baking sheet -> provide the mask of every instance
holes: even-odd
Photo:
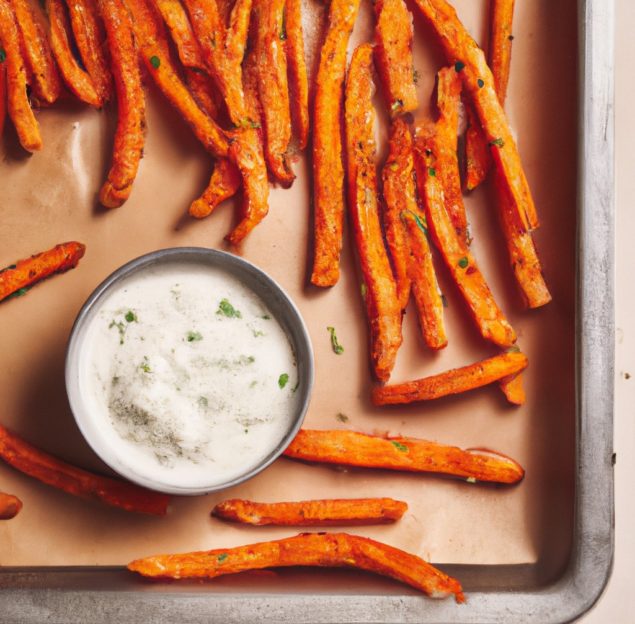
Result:
[[[575,423],[574,360],[577,115],[576,110],[576,1],[517,3],[512,72],[507,106],[543,225],[536,238],[554,301],[542,310],[523,312],[512,282],[492,203],[485,187],[466,198],[476,256],[499,301],[519,334],[519,344],[531,360],[525,378],[529,401],[520,409],[509,407],[496,387],[424,405],[382,410],[370,406],[365,321],[350,243],[345,246],[341,283],[327,292],[306,287],[310,194],[306,160],[297,162],[298,179],[291,190],[273,190],[270,214],[245,243],[240,253],[277,279],[300,307],[312,337],[316,360],[316,386],[305,426],[399,433],[465,446],[487,446],[513,456],[526,467],[526,479],[515,488],[472,485],[427,476],[363,471],[340,471],[281,459],[254,480],[220,495],[176,500],[168,518],[144,518],[79,501],[0,466],[0,487],[21,497],[26,506],[15,520],[0,524],[0,564],[4,566],[115,566],[147,554],[229,546],[288,535],[293,530],[237,527],[207,517],[215,502],[228,496],[272,501],[299,498],[388,495],[408,501],[411,509],[395,526],[358,528],[353,531],[401,547],[436,562],[463,564],[531,564],[536,582],[546,582],[562,571],[570,554],[573,532]],[[74,317],[91,290],[114,269],[134,257],[157,248],[184,245],[224,247],[222,239],[235,217],[228,202],[202,223],[183,218],[184,209],[206,183],[210,162],[184,124],[152,88],[148,90],[148,134],[145,154],[131,199],[120,209],[104,213],[94,201],[108,163],[114,125],[114,111],[94,112],[71,103],[40,113],[45,148],[41,154],[25,158],[10,133],[3,143],[0,166],[0,261],[2,265],[65,240],[78,239],[89,246],[80,267],[0,306],[4,330],[0,343],[2,421],[40,447],[85,467],[107,472],[80,436],[67,404],[63,379],[64,349]],[[427,375],[488,356],[494,351],[479,339],[441,264],[437,262],[442,289],[448,300],[447,320],[450,345],[442,354],[427,353],[421,345],[413,309],[405,317],[404,342],[392,379],[396,381]],[[441,56],[433,45],[418,46],[415,60],[424,113]],[[482,40],[486,2],[457,0],[456,8],[469,29]],[[352,43],[362,40],[369,31],[371,6],[364,4]],[[326,325],[334,325],[346,352],[339,357],[331,351]],[[420,40],[432,41],[431,33],[417,21]],[[308,576],[330,585],[328,573]],[[345,425],[336,419],[339,412],[351,419]],[[312,13],[320,10],[317,3],[309,4]]]

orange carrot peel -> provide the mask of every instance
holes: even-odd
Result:
[[[301,7],[301,0],[286,0],[286,18],[287,60],[291,98],[290,102],[292,119],[300,150],[304,150],[307,146],[310,125],[308,100],[309,92],[304,46]]]
[[[21,501],[16,496],[0,492],[0,520],[8,520],[14,518],[19,513],[23,506]]]

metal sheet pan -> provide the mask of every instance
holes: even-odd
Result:
[[[0,613],[4,622],[105,622],[116,621],[191,622],[560,622],[572,620],[594,604],[609,576],[613,544],[612,420],[613,416],[613,3],[602,0],[551,2],[518,3],[533,16],[531,37],[546,47],[543,30],[556,39],[578,20],[578,141],[560,146],[519,126],[536,114],[556,138],[570,138],[564,127],[575,111],[575,98],[563,97],[568,107],[553,107],[555,95],[538,92],[523,102],[511,83],[510,110],[527,154],[528,173],[547,211],[539,238],[553,289],[562,292],[562,301],[547,312],[550,323],[511,312],[522,331],[521,343],[541,370],[528,376],[530,395],[542,397],[517,414],[507,416],[494,392],[444,402],[420,415],[415,409],[376,417],[364,398],[367,388],[364,338],[353,270],[338,293],[318,294],[304,292],[305,245],[291,242],[296,231],[307,231],[303,215],[308,193],[304,170],[291,195],[276,191],[261,240],[254,235],[243,253],[272,273],[299,302],[313,335],[318,366],[317,392],[308,424],[335,428],[335,410],[348,411],[356,428],[393,430],[463,444],[484,441],[519,458],[528,469],[528,479],[518,488],[507,492],[436,481],[330,472],[281,460],[248,486],[228,494],[274,499],[310,488],[314,494],[349,493],[351,484],[371,494],[391,489],[411,501],[411,520],[395,527],[367,530],[362,533],[419,552],[462,580],[468,594],[468,605],[431,601],[394,583],[346,571],[290,571],[226,578],[207,584],[150,584],[131,577],[119,566],[131,557],[156,552],[256,541],[281,533],[206,526],[200,529],[215,498],[178,500],[174,515],[165,525],[85,506],[2,469],[3,487],[30,488],[33,509],[0,529]],[[88,235],[89,251],[84,265],[51,288],[43,286],[2,310],[7,327],[28,327],[28,340],[22,331],[4,332],[0,360],[7,374],[1,387],[4,421],[48,449],[89,467],[103,468],[85,447],[66,411],[59,365],[67,330],[78,307],[99,278],[138,252],[172,244],[218,244],[229,223],[228,213],[216,215],[213,224],[178,224],[174,207],[186,204],[194,186],[204,180],[202,151],[177,130],[152,133],[153,122],[171,112],[153,102],[146,156],[134,200],[115,214],[88,214],[87,207],[105,166],[108,125],[96,113],[73,109],[46,112],[44,154],[23,163],[10,151],[2,166],[2,254],[10,259],[61,240]],[[574,43],[566,36],[548,48],[553,60],[542,64],[516,50],[515,73],[535,87],[564,88],[576,81],[557,72],[575,69]],[[341,361],[330,360],[323,326],[332,321],[345,329],[351,366],[347,384],[354,389],[343,401],[332,397]],[[460,344],[440,361],[419,363],[422,372],[483,354],[481,346],[467,338],[462,317],[451,321],[450,336],[458,335]],[[566,177],[566,157],[577,152],[577,212],[557,202],[570,198],[536,159],[543,149],[545,161]],[[508,308],[513,299],[494,267],[498,259],[482,262]],[[422,353],[408,346],[394,375],[405,377]],[[488,198],[470,199],[476,240],[487,235],[477,207]],[[577,288],[572,283],[574,248],[577,256]],[[407,316],[413,338],[408,345],[416,345],[412,314]],[[165,179],[173,179],[171,194],[165,194]],[[421,88],[427,99],[430,85],[426,78]],[[544,386],[550,375],[562,383]],[[456,1],[461,14],[469,3]],[[22,392],[9,392],[17,380]],[[577,222],[577,239],[568,229]],[[345,324],[351,309],[356,322]],[[290,205],[296,212],[275,212]]]

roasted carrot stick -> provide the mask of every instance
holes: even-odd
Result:
[[[85,246],[77,241],[60,244],[49,250],[18,261],[14,264],[0,271],[0,301],[14,294],[22,294],[36,283],[56,273],[64,272],[74,268],[85,253]]]
[[[414,381],[374,388],[372,392],[372,400],[375,405],[384,405],[410,403],[417,401],[428,401],[482,387],[520,372],[526,368],[528,364],[527,358],[522,352],[507,352],[473,364]]]
[[[491,168],[492,160],[491,154],[481,126],[477,116],[472,106],[467,102],[465,108],[467,114],[468,122],[468,126],[465,137],[466,161],[466,189],[473,190],[479,186],[486,178]]]
[[[511,347],[516,339],[516,334],[497,304],[472,254],[464,241],[456,233],[445,206],[445,197],[439,165],[436,156],[440,151],[439,142],[442,138],[435,135],[435,129],[431,126],[423,124],[418,127],[415,148],[415,164],[420,194],[424,200],[428,225],[435,244],[439,250],[467,306],[469,311],[483,338],[503,347]]]
[[[372,102],[373,83],[372,79],[373,49],[369,43],[358,47],[353,54],[346,86],[345,109],[347,172],[351,223],[363,279],[366,286],[365,302],[370,333],[370,357],[374,374],[379,381],[387,381],[390,376],[402,338],[401,329],[401,307],[397,295],[397,289],[384,244],[378,210],[376,172],[375,166],[374,113]]]
[[[195,68],[202,70],[206,70],[205,64],[202,57],[202,52],[199,44],[195,37],[185,9],[179,0],[153,0],[154,5],[165,23],[175,44],[179,58],[184,67]]]
[[[515,405],[520,405],[525,404],[526,396],[523,384],[523,378],[521,373],[520,373],[503,378],[499,381],[499,385],[502,391],[509,402]]]
[[[337,430],[323,431],[302,429],[284,453],[288,457],[305,461],[351,466],[413,472],[426,472],[453,476],[479,481],[512,484],[522,480],[525,471],[517,462],[503,455],[482,449],[462,449],[419,439],[404,437],[379,437],[351,431]]]
[[[201,197],[193,201],[189,208],[189,214],[194,217],[199,219],[209,216],[216,207],[225,200],[233,196],[239,190],[241,183],[241,178],[239,172],[233,163],[225,159],[221,159],[216,162],[208,185]]]
[[[392,523],[400,519],[408,508],[407,503],[389,498],[361,498],[357,499],[338,499],[272,503],[261,503],[238,499],[226,500],[216,505],[212,511],[212,515],[225,520],[260,526],[270,525],[285,526],[337,526],[366,525]]]
[[[18,497],[0,492],[0,520],[8,520],[14,518],[20,511],[23,505]]]
[[[165,515],[169,501],[168,496],[147,490],[126,482],[94,474],[66,463],[34,447],[0,425],[0,458],[17,470],[51,486],[81,498],[100,501],[106,504],[134,512],[157,515]]]
[[[127,9],[121,0],[98,0],[100,13],[103,19],[106,31],[117,98],[118,120],[114,143],[112,162],[107,178],[100,191],[100,201],[105,207],[112,208],[120,206],[129,198],[143,152],[145,140],[145,104],[137,58],[138,53],[133,34],[132,20]]]
[[[328,25],[324,42],[321,48],[314,103],[313,164],[314,206],[314,259],[311,281],[314,285],[324,287],[333,286],[339,279],[339,262],[342,245],[342,235],[344,211],[344,168],[342,158],[341,122],[342,106],[342,91],[346,70],[346,52],[348,43],[358,12],[360,0],[332,0],[329,7]]]
[[[291,97],[290,104],[294,130],[297,137],[300,150],[304,150],[307,144],[310,123],[308,101],[308,81],[304,47],[301,7],[301,0],[286,0],[286,27],[288,76]]]
[[[74,95],[84,102],[97,108],[101,106],[103,102],[97,91],[89,74],[80,67],[73,54],[68,36],[69,26],[64,5],[62,0],[46,0],[45,5],[49,17],[50,31],[50,41],[52,52],[64,81],[67,86]]]
[[[7,110],[17,132],[20,143],[25,150],[31,152],[40,150],[42,146],[42,141],[38,123],[31,108],[27,94],[27,77],[24,60],[22,56],[20,36],[13,10],[8,0],[0,0],[0,38],[6,58],[3,63],[6,67]]]
[[[418,108],[413,57],[412,51],[413,31],[412,18],[404,0],[377,0],[374,4],[376,17],[375,38],[376,42],[375,51],[375,56],[378,72],[382,85],[389,112],[392,117],[415,110]]]
[[[303,566],[334,567],[353,567],[390,577],[416,588],[432,598],[445,598],[453,593],[457,602],[465,602],[460,583],[418,557],[398,549],[367,538],[342,533],[324,534],[306,533],[293,537],[239,547],[174,555],[160,555],[137,560],[128,564],[128,569],[146,576],[162,578],[214,578],[222,575],[272,567]]]

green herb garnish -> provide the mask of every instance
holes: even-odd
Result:
[[[330,334],[331,340],[331,344],[333,352],[338,355],[342,354],[344,352],[344,348],[339,342],[337,337],[335,328],[330,326],[326,328]]]
[[[402,215],[402,220],[407,214],[411,215],[415,222],[417,226],[424,234],[424,235],[428,236],[428,232],[427,225],[425,218],[418,215],[414,212],[410,210],[406,210]]]
[[[5,299],[7,299],[24,296],[30,289],[30,287],[22,287],[14,292]]]
[[[198,405],[202,407],[208,407],[209,401],[208,403],[208,398],[204,396],[200,396],[197,401]]]
[[[3,63],[6,59],[6,51],[2,48],[0,48],[0,63]]]
[[[397,441],[391,440],[391,443],[398,451],[403,452],[408,452],[408,447],[402,443]]]
[[[150,56],[150,63],[154,69],[158,69],[160,67],[161,63],[160,59],[156,56],[152,56],[151,58]]]
[[[489,145],[493,146],[497,146],[501,148],[505,145],[504,140],[500,137],[496,138],[489,142]]]
[[[340,412],[338,414],[337,412],[336,419],[340,422],[345,423],[349,421],[349,417],[344,414]]]
[[[279,376],[278,383],[280,389],[283,389],[287,384],[289,380],[289,375],[286,373],[284,373]]]
[[[218,555],[217,558],[218,563],[222,563],[228,558],[228,554],[226,553],[222,553]]]
[[[151,366],[150,368],[149,362],[147,356],[144,356],[143,361],[140,365],[139,368],[145,373],[151,373],[152,371]]]
[[[477,84],[479,88],[483,88],[485,84],[483,80],[479,78],[477,81]]]
[[[507,353],[519,353],[521,352],[519,347],[517,345],[513,345],[506,350]]]
[[[469,261],[467,257],[461,257],[458,262],[458,266],[461,268],[467,268],[469,264]]]
[[[397,100],[393,101],[390,107],[392,113],[393,112],[394,113],[401,109],[404,105],[403,101],[400,99],[395,99]]]
[[[225,298],[219,303],[219,307],[216,314],[225,316],[229,318],[242,318],[241,312],[239,310],[235,309],[233,305]]]
[[[138,319],[136,315],[133,311],[129,310],[125,315],[125,319],[128,323],[137,322],[138,322]]]
[[[435,168],[430,167],[428,170],[428,174],[432,177],[436,177],[436,172]]]
[[[271,316],[267,314],[265,314],[260,317],[261,318],[264,320],[271,320]]]
[[[188,331],[186,337],[187,341],[190,342],[200,341],[204,338],[203,337],[201,333],[197,331]]]
[[[362,283],[360,286],[360,291],[363,298],[365,298],[367,294],[367,287],[365,283]]]
[[[458,73],[462,71],[465,67],[465,63],[461,61],[457,61],[455,64],[455,71]]]
[[[123,345],[124,343],[126,328],[123,322],[118,322],[113,319],[108,327],[110,329],[116,327],[119,333],[119,345]]]

